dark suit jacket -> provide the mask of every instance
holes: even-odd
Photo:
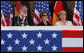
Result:
[[[21,25],[21,21],[20,16],[15,16],[17,17],[13,17],[12,20],[12,26],[17,26],[21,26],[20,23]],[[24,25],[34,26],[33,25],[33,20],[28,17],[26,17],[25,20]],[[18,22],[19,20],[19,25],[18,24],[17,20]],[[25,23],[27,22],[27,24]],[[27,18],[27,21],[26,20]]]
[[[42,22],[37,25],[39,26],[46,26],[43,22],[42,20]],[[51,25],[47,20],[47,26],[51,26]]]

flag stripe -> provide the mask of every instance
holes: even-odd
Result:
[[[79,25],[74,21],[73,20],[73,25],[75,26]]]
[[[74,11],[74,16],[79,22],[79,17]]]
[[[78,25],[79,26],[78,20],[74,17],[73,18],[73,23],[74,25]]]
[[[1,25],[4,26],[5,26],[4,20],[2,18],[2,13],[1,16]]]
[[[7,14],[7,26],[11,25],[10,24],[10,14]]]
[[[76,13],[79,17],[80,15],[79,11],[75,8],[74,9],[74,13]]]
[[[37,23],[33,22],[34,26],[36,26],[36,24]]]
[[[63,5],[62,1],[56,1],[56,3],[54,9],[55,14],[57,15],[59,12],[60,11],[65,10],[63,9]],[[60,5],[60,9],[59,7]],[[58,10],[57,11],[57,9],[58,9]]]
[[[35,14],[34,15],[35,19],[40,23],[41,21],[39,17]]]
[[[1,19],[1,23],[4,27],[5,25],[5,24],[2,18]]]
[[[79,21],[80,26],[82,26],[82,20],[80,18]]]
[[[62,38],[62,47],[83,47],[83,38]]]
[[[2,10],[1,11],[1,23],[3,26],[7,26],[6,25],[5,19],[3,15]]]
[[[83,52],[83,47],[62,47],[62,52]]]
[[[62,30],[62,37],[65,38],[82,38],[83,36],[83,30]]]
[[[34,21],[33,22],[37,25],[39,23],[34,17]]]
[[[58,20],[59,22],[59,19],[55,13],[53,13],[53,20],[52,25],[55,26],[55,24]]]
[[[50,23],[52,23],[51,18],[50,16],[48,19]]]
[[[35,12],[38,17],[39,17],[39,13],[37,9],[35,9]]]
[[[10,14],[10,19],[11,17],[10,21],[10,25],[9,23],[10,27],[12,24],[12,20],[11,19],[13,18],[13,14]]]

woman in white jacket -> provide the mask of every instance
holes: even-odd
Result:
[[[67,14],[66,11],[60,11],[58,14],[58,18],[61,20],[55,23],[57,24],[54,25],[59,26],[73,26],[73,25],[71,21],[67,21],[66,18],[67,18]]]

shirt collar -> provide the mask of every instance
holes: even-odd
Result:
[[[66,25],[67,24],[67,20],[65,23],[66,24],[63,24],[60,20],[60,24],[64,25]]]
[[[20,19],[22,19],[22,17],[20,14]],[[23,19],[24,20],[25,20],[25,16]]]

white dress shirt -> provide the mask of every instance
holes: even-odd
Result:
[[[25,17],[24,16],[23,21],[25,21]],[[21,15],[20,18],[21,19],[22,19]]]
[[[60,21],[59,21],[55,23],[55,26],[73,26],[72,22],[70,21],[66,21],[66,23],[65,24]]]

